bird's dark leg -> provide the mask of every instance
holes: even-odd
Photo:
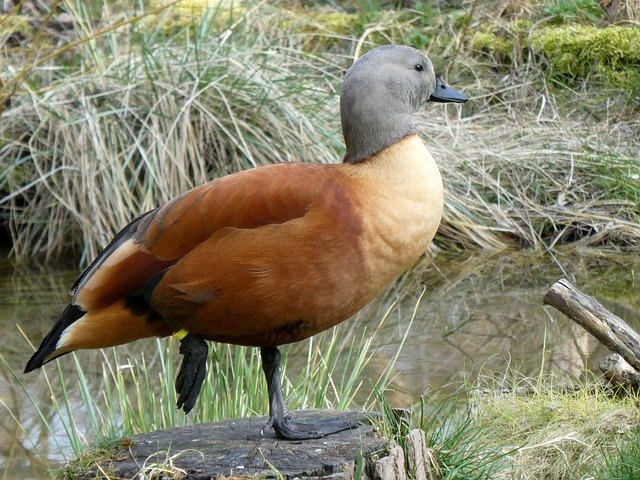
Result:
[[[178,395],[177,405],[178,409],[183,409],[185,413],[189,413],[194,406],[204,380],[206,372],[206,363],[208,352],[208,347],[206,343],[200,336],[189,333],[180,340],[180,346],[179,351],[183,356],[179,372],[176,378],[175,388]]]
[[[262,367],[266,377],[269,399],[269,419],[267,426],[273,427],[278,438],[289,440],[302,440],[319,438],[345,430],[357,427],[355,423],[342,420],[327,420],[315,423],[301,423],[293,421],[284,402],[281,386],[280,353],[277,347],[261,347]]]
[[[173,331],[173,335],[180,341],[179,351],[183,356],[179,372],[175,382],[175,388],[178,395],[177,404],[178,409],[183,409],[185,413],[189,413],[192,409],[199,394],[206,374],[206,362],[208,354],[208,347],[204,339],[197,335],[190,333],[171,318],[165,317],[164,320]],[[171,266],[152,275],[147,281],[142,290],[143,298],[153,312],[152,294],[157,286]]]

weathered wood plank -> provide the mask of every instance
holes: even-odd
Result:
[[[409,471],[409,478],[416,480],[433,480],[434,476],[432,470],[432,454],[428,449],[424,431],[420,429],[412,429],[406,437],[406,447],[407,460]]]
[[[295,441],[285,441],[276,439],[271,429],[265,429],[265,435],[259,434],[268,417],[249,418],[161,430],[131,437],[124,442],[129,448],[120,447],[111,457],[94,467],[81,478],[92,478],[99,469],[119,478],[133,478],[144,470],[169,466],[176,473],[183,471],[185,476],[169,477],[202,480],[225,476],[275,478],[279,472],[284,478],[315,477],[352,478],[356,459],[361,455],[365,457],[386,450],[389,441],[377,437],[373,427],[367,424],[317,440]],[[354,422],[367,420],[363,414],[352,412],[318,411],[300,411],[292,413],[299,421],[315,421],[325,418],[340,417]]]

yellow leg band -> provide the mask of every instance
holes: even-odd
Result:
[[[176,339],[181,340],[183,340],[189,333],[189,331],[187,329],[183,328],[179,330],[174,332],[173,335]]]

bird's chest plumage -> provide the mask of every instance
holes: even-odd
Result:
[[[439,169],[427,149],[417,136],[412,136],[387,149],[371,160],[371,165],[363,165],[362,173],[361,216],[364,226],[360,239],[369,283],[372,289],[381,289],[411,267],[424,252],[434,236],[440,223],[443,206],[443,187]]]

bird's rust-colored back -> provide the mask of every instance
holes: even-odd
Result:
[[[360,163],[335,165],[281,164],[253,169],[216,180],[181,195],[160,208],[140,217],[125,228],[76,282],[71,306],[73,315],[59,321],[59,332],[51,337],[52,346],[44,362],[73,349],[104,347],[156,335],[166,335],[180,326],[207,339],[254,346],[273,346],[300,340],[343,321],[364,306],[417,260],[437,230],[442,210],[442,183],[436,164],[418,137],[413,135]]]
[[[172,265],[200,244],[225,228],[252,229],[271,224],[281,224],[304,215],[319,193],[324,178],[330,179],[331,175],[318,165],[294,164],[279,164],[242,172],[212,181],[178,196],[163,206],[143,216],[119,235],[118,241],[115,245],[107,247],[81,277],[73,291],[73,302],[88,310],[104,306],[143,287],[151,275]],[[317,188],[302,188],[301,181]]]

